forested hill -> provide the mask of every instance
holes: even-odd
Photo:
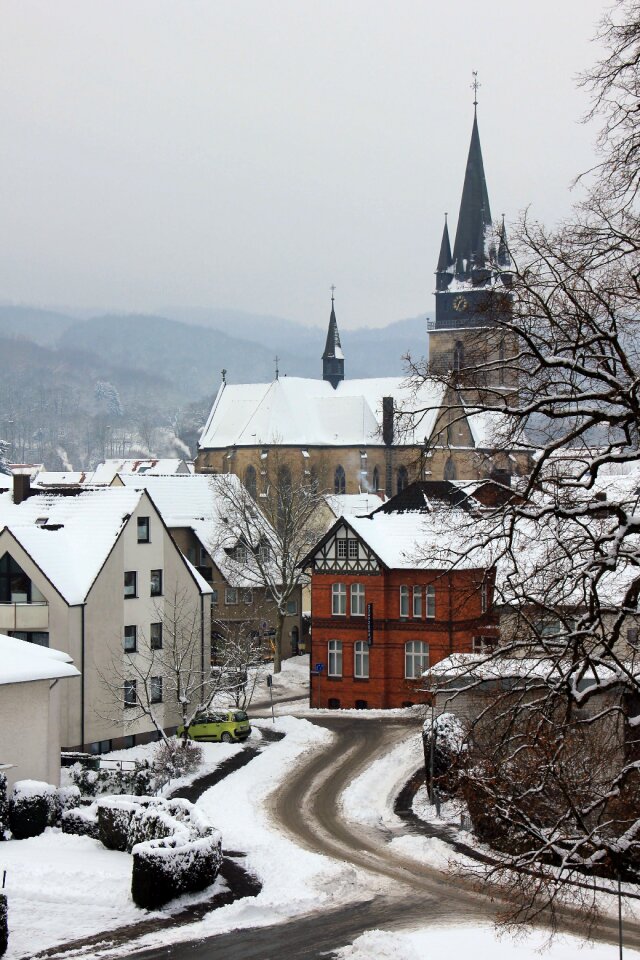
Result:
[[[274,356],[278,355],[281,375],[319,377],[326,330],[310,328],[282,318],[245,314],[233,311],[176,311],[176,317],[141,315],[104,315],[82,319],[57,311],[0,305],[0,436],[13,442],[12,460],[24,462],[44,462],[51,468],[88,467],[101,458],[139,452],[184,456],[192,448],[225,368],[229,382],[266,381],[274,376]],[[348,378],[403,374],[403,355],[424,356],[427,350],[426,316],[390,324],[384,328],[341,332]]]

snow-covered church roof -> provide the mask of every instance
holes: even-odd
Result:
[[[351,446],[382,445],[382,397],[393,396],[396,410],[416,411],[415,416],[396,428],[396,443],[419,444],[431,435],[444,395],[444,385],[426,380],[417,391],[402,378],[395,377],[342,380],[335,388],[326,380],[292,377],[281,377],[269,383],[249,384],[221,384],[200,440],[200,449],[277,444],[299,446]]]

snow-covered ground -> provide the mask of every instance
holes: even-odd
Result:
[[[549,960],[574,960],[579,957],[583,960],[608,960],[617,955],[617,948],[607,944],[586,944],[583,940],[570,936],[557,936],[550,944],[546,936],[536,931],[516,939],[507,934],[497,934],[492,926],[460,925],[456,926],[434,926],[406,932],[373,930],[367,932],[337,954],[339,960],[426,960],[443,960],[472,957],[476,960],[539,960],[542,955]],[[625,947],[625,957],[638,958],[640,953]]]
[[[388,892],[388,880],[377,880],[346,863],[299,848],[270,820],[270,799],[305,756],[330,746],[334,734],[302,718],[278,717],[274,728],[286,736],[269,744],[259,756],[204,793],[197,806],[222,833],[224,847],[247,852],[246,866],[257,874],[263,885],[260,895],[227,905],[186,926],[166,926],[135,941],[137,949],[204,937],[234,929],[270,925],[313,910],[319,912]],[[0,869],[7,868],[10,911],[10,944],[7,960],[16,960],[62,942],[104,932],[105,949],[108,953],[108,930],[155,916],[135,907],[130,897],[131,856],[107,850],[98,842],[49,830],[42,837],[0,844]],[[391,851],[446,872],[451,859],[451,848],[442,840],[406,834],[403,821],[393,813],[393,803],[400,789],[422,761],[421,738],[407,727],[407,736],[353,780],[341,798],[346,819],[370,828],[382,827]],[[462,926],[402,931],[369,931],[340,953],[341,960],[445,960],[472,952],[482,960],[530,960],[546,943],[539,934],[516,940],[507,934],[498,939],[490,926]],[[204,744],[201,776],[243,749],[242,745]],[[283,675],[290,697],[304,684],[305,658],[297,658]],[[559,937],[550,948],[550,960],[569,960],[583,941]],[[168,917],[188,903],[211,895],[211,890],[173,903],[158,916]],[[148,755],[154,745],[110,754],[111,759],[132,759]],[[434,812],[419,791],[413,808],[426,819],[434,819]],[[597,946],[583,955],[594,960],[612,956],[612,946]],[[254,744],[260,741],[260,727],[273,729],[270,718],[257,722]],[[448,819],[453,826],[457,811],[444,809]],[[101,956],[99,947],[90,956]]]

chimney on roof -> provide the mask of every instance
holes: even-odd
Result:
[[[30,486],[30,478],[28,474],[14,474],[13,479],[13,502],[17,505],[29,498],[32,492]]]
[[[394,441],[394,399],[392,396],[382,397],[382,406],[383,420],[382,425],[383,441],[386,446],[392,446]]]

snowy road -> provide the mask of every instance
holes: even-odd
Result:
[[[313,960],[330,955],[371,928],[397,929],[429,925],[461,927],[466,924],[473,928],[494,918],[494,909],[489,898],[473,891],[458,878],[454,880],[435,869],[406,856],[389,845],[390,825],[346,816],[341,800],[347,786],[363,771],[407,738],[409,724],[415,728],[415,721],[338,716],[318,718],[315,722],[332,730],[336,739],[305,758],[271,800],[271,815],[281,832],[305,849],[351,864],[371,877],[373,895],[339,909],[329,909],[265,927],[237,930],[190,943],[182,943],[134,954],[138,960],[209,960],[217,956],[230,960]],[[617,931],[613,922],[601,928],[601,939],[614,943]],[[627,944],[637,946],[640,942],[638,931],[627,928]]]

